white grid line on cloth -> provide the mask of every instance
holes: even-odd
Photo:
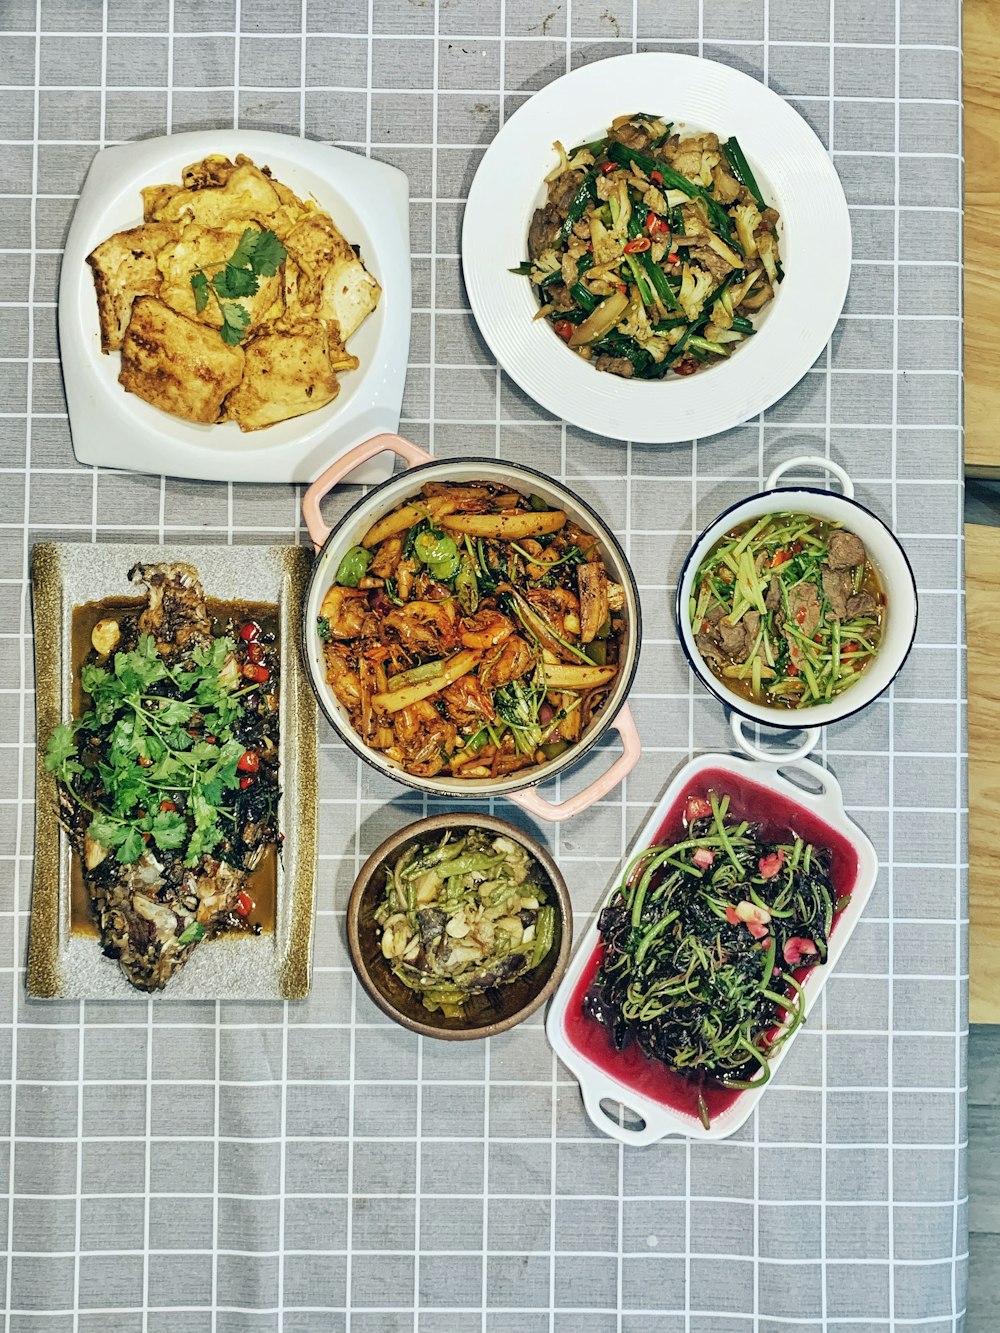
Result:
[[[620,37],[612,41],[606,36],[572,36],[568,22],[566,40],[572,46],[600,45],[623,46],[634,38]],[[436,42],[442,40],[437,30],[433,35],[422,33],[392,32],[375,34],[375,40],[391,39],[395,41]],[[494,45],[502,43],[504,37],[498,34],[466,34],[450,32],[451,40]],[[240,40],[249,42],[296,41],[297,35],[268,33],[239,33]],[[907,43],[900,44],[906,50],[952,51],[961,53],[961,46],[944,43]],[[894,44],[889,42],[857,42],[836,40],[833,44],[840,48],[874,50],[886,50]],[[731,37],[707,39],[710,45],[738,46],[745,45],[762,46],[764,39]],[[787,45],[826,48],[829,41],[769,38],[770,45],[780,47]],[[360,34],[349,35],[333,30],[311,30],[307,32],[310,38],[333,37],[343,40],[365,40]],[[561,38],[517,33],[509,38],[520,43],[543,42],[553,44]],[[182,35],[202,38],[235,36],[232,30],[213,31],[199,29]],[[62,32],[46,29],[42,35],[46,38],[87,36],[76,31]],[[131,33],[116,30],[112,35],[117,38],[130,37],[147,38],[149,33],[141,30]],[[4,30],[7,37],[34,37],[37,33],[28,31]],[[141,91],[149,91],[157,85],[140,85]],[[684,44],[694,44],[695,38],[682,38]],[[351,91],[364,91],[364,86],[352,85]],[[118,91],[120,86],[116,84],[107,91]],[[698,43],[702,45],[703,37],[699,30]],[[287,85],[276,86],[287,92]],[[25,85],[13,85],[22,90]],[[256,89],[266,85],[254,84]],[[96,85],[85,85],[91,90]]]

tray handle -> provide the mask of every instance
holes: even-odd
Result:
[[[302,511],[307,530],[316,550],[320,550],[330,535],[331,529],[325,524],[320,511],[320,505],[325,496],[353,470],[377,454],[387,449],[395,453],[411,466],[432,461],[432,456],[416,444],[397,434],[385,433],[373,437],[357,445],[332,463],[306,490],[302,503]]]
[[[598,1130],[624,1144],[639,1147],[656,1143],[677,1130],[668,1111],[659,1116],[654,1108],[647,1108],[645,1112],[636,1111],[628,1105],[627,1094],[610,1082],[605,1082],[599,1070],[588,1068],[575,1070],[584,1107],[590,1120]],[[622,1105],[642,1126],[632,1127],[604,1111],[602,1104],[606,1100]]]
[[[795,456],[786,460],[773,469],[765,483],[765,490],[775,489],[780,478],[790,471],[800,469],[813,468],[829,473],[839,480],[844,495],[850,499],[854,497],[854,484],[846,470],[830,459],[817,455]]]
[[[792,748],[768,749],[761,747],[747,737],[745,730],[746,719],[740,714],[733,712],[730,716],[730,726],[737,745],[749,758],[760,762],[787,767],[803,758],[813,750],[819,742],[822,730],[816,727],[803,729],[801,742]]]
[[[622,744],[622,752],[609,768],[581,791],[559,803],[549,802],[533,788],[510,794],[509,799],[527,812],[547,822],[562,822],[586,810],[620,784],[638,763],[642,750],[640,738],[630,709],[625,704],[610,724],[619,734]]]

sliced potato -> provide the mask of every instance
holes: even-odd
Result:
[[[514,540],[556,532],[568,522],[566,512],[559,510],[547,511],[518,511],[510,513],[492,514],[450,513],[446,516],[440,516],[443,527],[477,537],[505,540]]]
[[[372,526],[363,537],[361,543],[365,548],[377,545],[386,538],[404,531],[430,516],[435,519],[452,512],[457,506],[457,502],[447,496],[437,494],[415,504],[410,504],[387,515]]]
[[[375,695],[372,701],[376,709],[384,713],[395,713],[434,695],[478,667],[483,655],[466,649],[458,653],[445,663],[440,674],[392,692],[386,692]]]
[[[583,690],[606,684],[617,675],[618,666],[600,667],[590,667],[562,664],[545,668],[546,685],[553,688]]]

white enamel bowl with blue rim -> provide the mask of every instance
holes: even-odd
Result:
[[[692,670],[708,691],[742,718],[773,728],[814,729],[842,720],[867,706],[888,688],[906,662],[915,637],[918,609],[914,572],[900,543],[883,521],[854,498],[852,479],[838,464],[817,455],[788,459],[769,475],[764,490],[727,508],[701,534],[688,553],[678,577],[675,610],[678,639]],[[777,512],[800,513],[840,525],[860,537],[880,580],[886,600],[882,620],[882,636],[877,655],[858,680],[833,701],[794,709],[784,709],[758,704],[728,688],[712,671],[697,648],[691,626],[690,603],[699,567],[718,540],[740,525]],[[779,479],[792,470],[817,470],[831,473],[841,482],[842,494],[805,484],[778,488]]]

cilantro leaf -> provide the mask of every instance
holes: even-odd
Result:
[[[221,330],[221,334],[224,342],[232,346],[239,345],[250,322],[250,313],[241,303],[228,301],[221,304],[221,308],[224,322]]]
[[[186,840],[188,830],[186,821],[182,815],[174,811],[160,811],[153,817],[150,830],[157,847],[162,850],[173,850],[183,846]]]
[[[250,266],[262,233],[258,228],[247,228],[243,231],[240,241],[229,260],[229,265],[238,268]]]
[[[287,251],[274,232],[270,230],[263,230],[259,235],[250,261],[255,274],[267,277],[273,276],[287,257]]]
[[[249,297],[255,295],[259,287],[258,279],[253,272],[248,269],[235,267],[230,263],[213,276],[212,285],[220,297],[229,298]]]
[[[194,295],[196,312],[200,313],[204,311],[208,303],[209,297],[208,280],[204,272],[198,271],[192,275],[190,280]]]
[[[170,727],[183,725],[189,722],[194,711],[192,705],[178,699],[165,699],[160,705],[156,715],[156,720],[159,725]]]
[[[183,863],[189,867],[196,865],[201,856],[210,852],[222,838],[222,833],[218,826],[213,823],[195,829],[188,844],[188,850]]]
[[[61,723],[54,731],[47,744],[44,763],[47,772],[53,772],[63,767],[66,762],[77,755],[77,748],[74,733],[74,723]]]
[[[123,822],[97,813],[87,830],[89,836],[106,848],[111,849],[119,845],[126,835],[126,826]]]
[[[117,859],[120,863],[127,864],[134,862],[140,858],[145,850],[145,841],[141,832],[132,824],[128,829],[117,850]]]

